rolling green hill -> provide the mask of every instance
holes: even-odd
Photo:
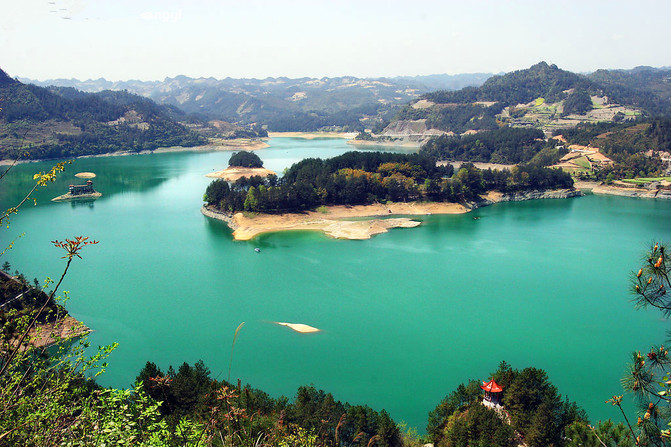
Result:
[[[0,69],[0,159],[15,157],[26,152],[28,158],[54,158],[114,152],[120,150],[135,151],[150,150],[167,146],[192,146],[205,143],[205,139],[176,120],[188,118],[180,109],[157,105],[152,101],[127,92],[102,92],[94,94],[80,92],[72,88],[45,88],[19,82],[11,78]]]
[[[256,138],[268,135],[260,126],[241,126],[221,121],[208,121],[196,115],[188,114],[179,108],[171,105],[159,105],[150,99],[125,91],[114,91],[106,90],[95,93],[86,93],[71,87],[41,87],[16,81],[0,69],[0,159],[14,158],[22,154],[24,158],[43,159],[116,152],[120,150],[134,152],[172,146],[183,146],[188,147],[207,143],[209,139]]]
[[[644,68],[627,71],[612,71],[600,70],[588,76],[570,72],[541,61],[529,68],[491,77],[478,87],[467,87],[457,91],[442,90],[426,94],[402,108],[383,134],[393,135],[399,127],[398,122],[422,122],[427,134],[440,132],[460,134],[469,131],[493,130],[506,124],[516,127],[531,127],[543,130],[548,135],[555,129],[574,127],[580,123],[613,122],[632,120],[640,116],[671,115],[671,70]]]

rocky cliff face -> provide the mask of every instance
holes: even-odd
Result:
[[[592,189],[593,194],[600,194],[613,195],[636,198],[643,198],[662,199],[671,200],[671,191],[667,190],[655,190],[626,188],[619,188],[604,186],[597,186]]]
[[[572,188],[570,189],[546,190],[536,190],[508,193],[502,193],[493,191],[482,197],[480,201],[474,203],[472,207],[476,208],[501,202],[522,201],[537,199],[562,199],[574,197],[578,197],[584,195],[582,191]]]

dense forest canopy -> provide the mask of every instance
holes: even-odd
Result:
[[[293,427],[300,427],[330,445],[336,440],[350,445],[356,437],[365,444],[375,435],[379,445],[398,447],[402,446],[400,430],[385,410],[376,411],[367,406],[344,403],[335,399],[333,395],[312,386],[303,386],[298,389],[294,399],[290,400],[286,397],[273,398],[263,391],[249,386],[236,385],[211,378],[210,370],[200,361],[192,366],[184,362],[176,371],[171,365],[164,373],[154,362],[147,362],[135,380],[149,397],[162,402],[160,411],[170,427],[175,430],[182,419],[204,420],[209,417],[213,407],[218,406],[217,391],[225,387],[234,398],[229,401],[238,411],[234,424],[245,424],[246,435],[253,439],[264,433],[272,433],[277,427],[285,426],[275,435],[281,438],[287,435]]]
[[[455,160],[513,164],[529,162],[546,145],[544,134],[540,129],[516,128],[504,126],[491,131],[480,132],[476,134],[460,136],[454,136],[442,135],[431,139],[421,148],[420,153],[425,154],[443,160]]]
[[[569,175],[557,169],[551,169],[529,164],[516,166],[510,170],[498,171],[488,170],[482,171],[469,164],[465,164],[455,173],[451,165],[438,166],[434,157],[423,154],[400,154],[377,152],[349,152],[340,156],[324,160],[317,158],[308,158],[292,165],[280,179],[273,175],[263,179],[259,177],[243,178],[231,184],[222,180],[215,180],[207,187],[204,198],[207,203],[223,211],[285,212],[313,209],[321,205],[344,205],[367,204],[378,202],[423,200],[457,202],[478,200],[478,195],[492,189],[507,192],[534,189],[570,188],[573,183]]]
[[[573,114],[582,115],[592,109],[592,100],[590,95],[585,89],[577,89],[568,95],[563,105],[563,115],[569,115]]]
[[[637,67],[631,70],[598,70],[588,76],[592,80],[602,86],[609,96],[615,102],[639,107],[645,110],[652,116],[671,116],[671,73],[671,69],[660,69],[649,67]]]

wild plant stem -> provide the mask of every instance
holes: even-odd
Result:
[[[632,427],[620,403],[618,401],[617,405],[621,412],[633,437],[633,439],[636,445],[640,445],[638,440]]]
[[[69,257],[65,268],[57,284],[27,327],[23,332],[16,345],[0,369],[0,377],[4,374],[20,349],[25,339],[30,331],[53,298],[67,273],[73,257]]]

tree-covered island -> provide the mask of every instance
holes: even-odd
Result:
[[[405,154],[378,152],[349,152],[330,159],[309,158],[296,163],[286,170],[282,178],[275,175],[241,177],[234,181],[215,180],[206,189],[204,200],[207,204],[203,212],[228,215],[227,221],[231,224],[231,217],[239,212],[273,214],[300,213],[318,210],[324,219],[333,206],[371,206],[344,217],[372,216],[383,214],[428,214],[421,206],[415,213],[404,207],[398,211],[393,208],[395,204],[424,204],[439,203],[461,205],[461,212],[498,200],[521,200],[533,197],[525,194],[532,191],[566,190],[559,197],[573,196],[573,181],[570,175],[558,169],[546,168],[532,163],[515,166],[508,170],[479,169],[470,163],[464,163],[456,172],[451,164],[442,164],[434,157],[425,153]]]

